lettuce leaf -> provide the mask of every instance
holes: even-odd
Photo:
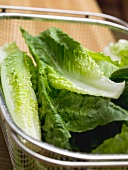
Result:
[[[104,54],[106,55],[108,55],[113,59],[111,60],[118,61],[118,63],[119,67],[120,67],[128,65],[128,40],[122,39],[119,40],[119,41],[115,43],[111,43],[104,48]]]
[[[69,140],[71,137],[70,133],[63,120],[59,114],[57,113],[56,109],[53,104],[50,95],[51,89],[48,82],[47,75],[47,66],[44,62],[39,59],[40,60],[37,60],[38,79],[38,96],[39,112],[42,129],[43,140],[49,143],[59,147],[67,149],[71,149],[71,147],[69,141]]]
[[[32,59],[33,58],[27,57],[26,56],[26,61],[29,71],[31,75],[31,79],[33,90],[34,88],[34,90],[36,94],[38,90],[38,86],[37,73],[37,69],[36,65]]]
[[[96,60],[95,61],[99,66],[100,69],[104,76],[109,77],[110,77],[111,74],[115,71],[119,69],[118,62],[112,60],[110,56],[103,55],[105,54],[102,52],[96,52],[86,49],[85,49],[88,54],[89,55],[94,59],[92,60]]]
[[[105,98],[101,97],[85,95],[75,93],[63,90],[59,91],[56,98],[51,96],[51,97],[58,113],[61,116],[65,123],[69,131],[74,132],[85,132],[89,130],[95,129],[96,127],[105,125],[111,122],[120,121],[127,121],[128,119],[128,111],[125,110],[111,102],[110,99]]]
[[[114,100],[115,99],[111,100],[116,104],[127,110],[128,110],[128,66],[124,66],[126,67],[123,67],[119,69],[112,73],[111,77],[110,78],[116,82],[120,82],[125,81],[125,88],[123,92],[118,99]]]
[[[25,53],[20,51],[15,42],[10,44],[9,44],[3,48],[5,55],[5,57],[1,64],[1,74],[2,90],[3,90],[6,103],[11,116],[13,120],[19,128],[20,128],[27,134],[32,137],[36,139],[41,140],[41,130],[38,112],[38,105],[36,96],[34,91],[32,87],[31,78],[31,76],[28,67],[26,58],[28,57]]]
[[[65,89],[70,91],[79,93],[112,98],[118,98],[124,90],[125,82],[118,83],[112,82],[109,78],[104,76],[103,72],[100,70],[99,66],[91,56],[85,50],[82,46],[81,44],[76,41],[75,41],[70,37],[59,29],[55,28],[51,28],[43,32],[39,35],[35,37],[30,35],[26,31],[21,28],[22,36],[24,37],[27,44],[31,53],[35,59],[36,62],[36,56],[39,56],[41,60],[45,62],[50,66],[52,66],[52,69],[49,67],[51,71],[49,75],[47,76],[49,77],[51,86],[57,89]]]

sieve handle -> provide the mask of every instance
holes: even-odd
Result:
[[[33,157],[35,160],[45,164],[48,165],[63,167],[79,168],[96,167],[128,167],[128,161],[98,161],[100,162],[96,161],[79,161],[81,162],[75,161],[69,161],[59,160],[52,158],[47,157],[42,155],[38,153],[33,151],[24,145],[19,139],[16,134],[11,131],[10,130],[10,134],[12,138],[20,149],[24,152],[29,156]]]

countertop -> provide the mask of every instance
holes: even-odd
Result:
[[[101,11],[96,1],[96,0],[62,0],[38,0],[34,1],[30,0],[21,1],[15,0],[0,0],[0,5],[4,5],[19,6],[36,7],[60,9],[77,10],[96,12],[101,12]],[[6,145],[1,129],[0,127],[0,170],[11,170],[13,169],[12,166]]]

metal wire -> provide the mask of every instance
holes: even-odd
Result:
[[[113,21],[114,22],[118,22],[118,23],[123,25],[127,27],[128,27],[128,23],[118,18],[107,14],[90,12],[81,11],[67,10],[53,9],[47,8],[43,8],[29,7],[13,6],[0,5],[0,7],[2,10],[3,13],[4,11],[5,13],[6,9],[17,10],[30,11],[34,12],[33,11],[39,12],[52,13],[52,11],[55,15],[55,13],[64,14],[73,14],[82,15],[87,18],[91,16],[100,17],[108,19]]]

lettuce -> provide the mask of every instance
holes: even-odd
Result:
[[[118,64],[120,67],[128,65],[128,40],[122,39],[119,40],[119,41],[115,43],[111,43],[104,48],[104,54],[106,55],[108,55],[113,59],[111,60],[118,61]]]
[[[15,42],[10,44],[9,44],[3,48],[5,54],[5,58],[2,60],[1,67],[1,74],[2,90],[3,90],[6,103],[11,116],[16,125],[27,134],[32,137],[38,140],[41,140],[41,130],[38,112],[38,105],[36,96],[34,91],[32,87],[31,78],[30,72],[29,72],[27,60],[28,56],[27,57],[26,53],[20,51]]]
[[[50,81],[51,86],[57,89],[64,89],[81,94],[87,94],[96,96],[100,96],[112,98],[118,98],[121,94],[123,91],[125,86],[125,82],[117,83],[116,83],[112,81],[107,77],[104,74],[100,69],[99,66],[87,51],[82,46],[80,43],[74,40],[66,34],[59,29],[55,28],[51,28],[43,32],[38,36],[34,37],[29,34],[24,30],[21,28],[22,35],[25,39],[30,51],[36,60],[36,57],[39,56],[39,58],[48,64],[49,66],[50,73],[48,73],[48,77]]]

